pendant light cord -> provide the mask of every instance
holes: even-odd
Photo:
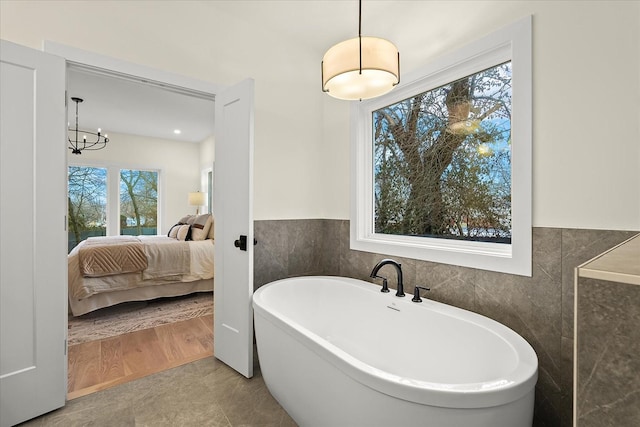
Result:
[[[359,0],[359,27],[358,31],[359,37],[358,35],[359,41],[359,73],[361,76],[362,72],[362,44],[361,29],[362,13],[361,8],[362,10],[362,0]]]

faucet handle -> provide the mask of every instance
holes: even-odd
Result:
[[[422,300],[420,296],[420,289],[427,291],[430,291],[430,288],[418,286],[415,286],[414,291],[414,295],[412,299],[412,302],[416,302],[418,303],[422,302]]]
[[[387,278],[378,275],[374,275],[373,278],[377,278],[382,279],[382,287],[381,292],[385,293],[389,293]]]

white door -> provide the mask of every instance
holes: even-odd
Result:
[[[214,295],[214,356],[248,378],[253,377],[253,314],[251,304],[253,289],[253,131],[254,80],[248,79],[216,95],[215,126],[215,154],[216,164],[214,172],[215,260]],[[247,242],[245,247],[239,248],[243,239]]]
[[[11,426],[65,405],[66,394],[67,263],[66,258],[66,156],[65,59],[1,40],[0,45],[0,273],[0,427]]]

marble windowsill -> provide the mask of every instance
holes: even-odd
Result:
[[[629,284],[640,285],[640,233],[630,239],[589,261],[579,267],[578,272],[579,277],[589,278]]]

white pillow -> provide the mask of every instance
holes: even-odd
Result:
[[[173,238],[177,238],[177,236],[178,230],[181,225],[182,224],[176,224],[172,226],[167,235],[168,237]]]
[[[179,240],[183,240],[181,241],[187,240],[190,236],[190,230],[191,226],[187,224],[185,224],[178,227],[177,226],[178,229],[176,237]]]
[[[191,240],[197,241],[206,239],[208,235],[211,224],[211,214],[205,214],[196,216],[191,224]]]

